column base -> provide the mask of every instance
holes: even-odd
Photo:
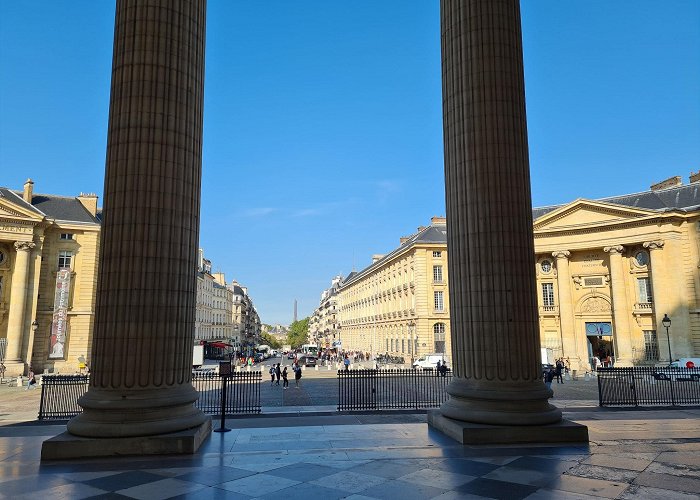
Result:
[[[5,360],[3,364],[5,365],[5,371],[4,378],[12,378],[16,377],[20,375],[24,376],[26,369],[26,365],[23,361],[19,360]]]
[[[553,424],[528,426],[506,425],[493,425],[465,422],[445,417],[440,410],[428,410],[428,425],[462,444],[477,445],[518,444],[580,444],[589,442],[588,431],[586,426],[563,419]]]
[[[210,435],[212,426],[211,418],[207,417],[206,421],[197,427],[173,433],[150,436],[111,438],[89,438],[77,436],[66,432],[42,442],[41,460],[59,460],[81,458],[119,456],[194,454],[200,446]]]

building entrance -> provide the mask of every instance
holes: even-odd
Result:
[[[591,365],[595,366],[592,358],[597,357],[600,361],[599,366],[607,367],[613,365],[615,356],[612,332],[612,326],[610,322],[586,322],[586,334],[588,341],[588,352]]]

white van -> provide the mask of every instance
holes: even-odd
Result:
[[[421,357],[413,363],[413,368],[435,369],[439,360],[441,364],[446,360],[444,354],[440,353],[432,353]]]

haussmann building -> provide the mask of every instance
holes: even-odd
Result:
[[[617,366],[652,365],[671,359],[700,356],[700,174],[692,174],[688,185],[675,177],[654,185],[647,191],[595,200],[579,199],[567,204],[533,209],[537,285],[541,342],[552,358],[565,358],[576,372],[591,371],[593,357]],[[446,219],[434,216],[430,226],[420,228],[416,234],[402,239],[399,247],[385,256],[376,256],[370,266],[347,277],[339,291],[341,337],[345,349],[369,351],[413,358],[432,352],[450,353],[446,228]],[[665,316],[670,320],[668,334],[663,322]]]

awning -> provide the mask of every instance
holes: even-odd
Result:
[[[226,343],[220,342],[211,342],[206,345],[212,347],[225,349],[223,348],[229,348],[234,347],[231,345]]]

